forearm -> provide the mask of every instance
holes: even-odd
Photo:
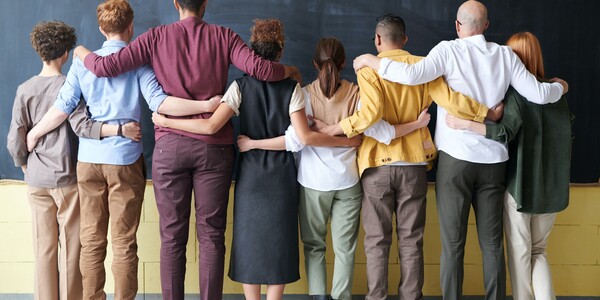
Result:
[[[62,111],[52,106],[48,112],[44,116],[39,123],[32,128],[29,134],[36,138],[36,140],[56,128],[61,124],[67,119],[69,115]]]
[[[312,131],[308,131],[301,139],[302,143],[307,146],[328,147],[350,147],[355,146],[351,139],[344,137],[336,136],[332,136]]]
[[[485,124],[472,121],[466,121],[466,125],[464,129],[465,129],[478,134],[481,135],[485,136],[486,134],[486,126]]]
[[[249,145],[250,149],[258,149],[276,151],[281,151],[286,150],[285,144],[285,140],[284,136],[277,136],[279,137],[272,138],[255,140],[251,140],[249,141]]]
[[[424,127],[420,125],[418,121],[414,121],[407,123],[394,125],[395,133],[395,138],[399,138],[407,135],[418,129]]]
[[[210,112],[214,112],[214,106],[211,100],[190,100],[172,96],[169,96],[161,103],[157,110],[158,113],[173,116],[184,116],[193,115]]]
[[[106,124],[102,124],[100,136],[101,134],[101,137],[118,136],[118,129],[119,125]]]

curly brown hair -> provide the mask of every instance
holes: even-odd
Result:
[[[254,20],[254,25],[251,29],[251,36],[250,43],[252,48],[257,54],[266,59],[271,60],[277,59],[284,46],[284,31],[283,24],[278,19],[258,19]]]
[[[105,33],[123,33],[133,21],[134,12],[127,0],[108,0],[97,7],[97,16],[99,25]]]
[[[33,47],[42,59],[43,61],[48,62],[57,59],[75,47],[77,39],[75,33],[75,29],[61,21],[42,21],[34,26],[30,34],[30,39]]]

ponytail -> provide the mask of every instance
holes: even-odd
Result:
[[[323,38],[318,42],[313,60],[313,65],[319,70],[318,79],[321,92],[328,98],[332,98],[338,88],[340,79],[340,72],[345,62],[345,52],[343,46],[339,40],[332,38]]]
[[[338,83],[340,79],[339,76],[340,71],[331,58],[327,58],[327,59],[323,61],[320,67],[318,78],[321,91],[327,98],[332,98],[336,91],[338,87]]]

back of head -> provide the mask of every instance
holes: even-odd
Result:
[[[255,52],[257,54],[265,59],[274,61],[278,60],[283,49],[284,45],[284,31],[283,24],[278,19],[258,19],[254,20],[254,25],[251,29],[251,34],[250,43],[251,47]]]
[[[122,33],[128,28],[133,21],[134,13],[127,0],[108,0],[97,7],[97,15],[99,26],[105,33],[110,34]]]
[[[30,34],[30,38],[32,46],[42,59],[43,61],[48,62],[59,58],[67,52],[74,48],[77,41],[74,28],[61,21],[43,21],[34,26]]]
[[[193,12],[199,12],[201,8],[206,0],[177,0],[178,5],[184,10],[190,11]]]
[[[381,37],[383,41],[400,48],[404,45],[406,39],[405,28],[405,24],[403,19],[399,16],[391,14],[387,14],[377,18],[376,33]]]
[[[313,63],[319,71],[318,78],[321,91],[327,98],[331,98],[338,89],[340,77],[340,72],[345,63],[345,51],[341,42],[335,38],[331,37],[327,38],[322,38],[317,44],[314,56],[313,57]]]
[[[510,47],[521,60],[529,72],[541,79],[545,76],[544,72],[543,59],[540,45],[538,39],[531,32],[521,32],[513,35],[507,40],[506,45]]]
[[[457,14],[457,19],[464,32],[466,33],[466,36],[481,34],[487,29],[488,22],[487,15],[487,8],[481,2],[474,0],[470,0],[463,3],[459,8]]]

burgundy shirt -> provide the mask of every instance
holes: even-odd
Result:
[[[227,82],[229,65],[232,64],[244,72],[257,79],[267,81],[278,81],[284,79],[285,73],[283,65],[262,58],[254,53],[235,32],[228,28],[206,23],[201,18],[190,17],[174,23],[153,28],[141,35],[122,50],[111,55],[102,57],[92,53],[86,57],[84,64],[91,72],[100,77],[113,77],[146,64],[150,64],[165,92],[170,95],[190,99],[208,99],[213,96],[224,94]],[[233,144],[233,128],[230,121],[223,128],[213,135],[200,135],[179,130],[155,126],[155,136],[156,140],[169,133],[175,133],[198,139],[210,144]],[[209,118],[212,114],[207,113],[194,116],[191,118]]]

